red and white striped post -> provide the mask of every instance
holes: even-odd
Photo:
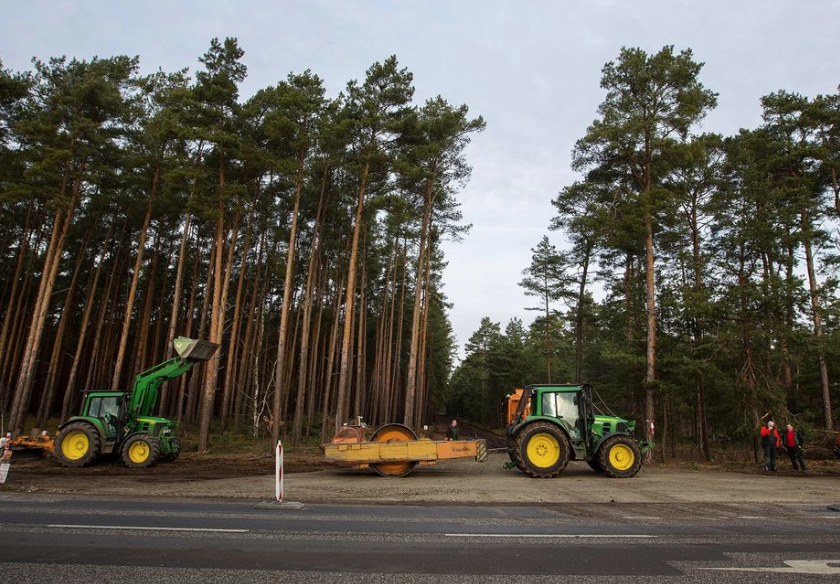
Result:
[[[275,499],[278,502],[282,502],[283,496],[283,453],[282,442],[279,440],[276,448],[276,456]]]

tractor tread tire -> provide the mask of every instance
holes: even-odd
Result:
[[[510,460],[520,471],[525,472],[525,468],[522,459],[517,455],[516,442],[516,438],[508,438],[507,452]]]
[[[121,457],[126,467],[133,468],[147,468],[156,464],[160,457],[160,447],[158,439],[147,434],[134,434],[125,441],[121,449]],[[149,449],[149,455],[143,461],[139,462],[132,461],[129,452],[131,446],[140,441],[145,441]]]
[[[177,437],[173,437],[171,440],[171,446],[172,450],[167,454],[161,456],[160,460],[163,462],[171,462],[177,459],[180,454],[182,450],[182,445],[180,439]]]
[[[641,468],[642,462],[642,457],[641,452],[637,444],[631,437],[627,436],[618,435],[606,439],[602,445],[598,448],[597,458],[598,462],[603,468],[603,473],[612,478],[629,478],[635,476]],[[616,468],[610,461],[610,450],[617,445],[621,445],[627,447],[632,453],[634,457],[629,467],[625,469]]]
[[[569,441],[564,432],[557,426],[549,422],[535,422],[522,429],[515,438],[514,454],[517,465],[524,473],[533,478],[552,478],[557,476],[565,470],[570,458],[571,449]],[[532,438],[539,434],[549,434],[557,441],[560,452],[557,462],[549,468],[542,468],[535,465],[529,459],[527,453],[528,444]]]
[[[54,448],[55,456],[63,467],[77,468],[87,466],[93,463],[99,456],[101,452],[101,436],[95,427],[89,423],[85,422],[73,422],[64,427],[60,432]],[[89,447],[86,453],[81,457],[77,459],[70,459],[65,457],[63,453],[63,444],[65,439],[76,431],[82,432],[87,436]]]

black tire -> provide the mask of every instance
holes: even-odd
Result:
[[[536,422],[527,426],[517,434],[514,451],[518,466],[528,475],[535,478],[553,478],[564,471],[570,458],[570,445],[566,434],[554,424],[547,422]]]
[[[101,437],[97,429],[91,424],[84,422],[75,422],[68,425],[61,430],[57,439],[54,450],[55,455],[62,466],[75,468],[87,466],[96,460],[101,452]]]
[[[508,443],[507,450],[511,462],[515,464],[520,471],[525,472],[522,462],[519,458],[517,454],[516,447],[516,438],[511,438],[513,439],[508,439]]]
[[[597,457],[586,462],[594,472],[600,473],[604,473],[604,469]]]
[[[628,478],[637,474],[641,467],[642,461],[641,452],[636,442],[628,436],[614,436],[605,440],[599,448],[597,458],[599,463],[603,468],[604,473],[613,478]]]
[[[171,462],[177,459],[180,454],[182,450],[181,440],[177,437],[173,437],[170,441],[170,453],[161,456],[161,462]]]
[[[146,468],[154,465],[160,457],[160,447],[158,439],[146,434],[134,434],[127,439],[123,445],[121,451],[122,459],[125,465],[130,468]]]

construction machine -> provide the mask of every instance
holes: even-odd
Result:
[[[413,430],[403,424],[395,423],[386,424],[375,430],[368,441],[365,436],[366,425],[362,422],[360,416],[343,425],[329,444],[322,445],[326,459],[358,469],[372,468],[379,475],[389,477],[402,477],[408,475],[418,464],[422,466],[433,466],[437,461],[460,458],[471,458],[480,462],[485,461],[487,456],[486,441],[482,439],[462,440],[434,441],[426,437],[418,437]]]
[[[133,468],[149,467],[160,461],[174,461],[181,452],[181,441],[175,433],[177,423],[173,420],[152,415],[157,408],[160,388],[164,382],[188,372],[196,363],[210,359],[218,348],[218,344],[179,336],[172,342],[177,356],[143,371],[136,376],[132,390],[128,392],[110,391],[85,391],[81,414],[70,418],[60,425],[53,451],[59,462],[66,467],[83,467],[91,464],[105,454],[119,454],[126,466]]]
[[[640,470],[643,455],[653,448],[655,444],[636,441],[632,436],[636,423],[619,417],[596,414],[592,399],[592,387],[588,384],[548,384],[544,385],[530,385],[506,395],[508,453],[511,461],[508,466],[518,468],[527,475],[537,478],[552,478],[563,472],[570,460],[586,461],[593,470],[614,478],[633,477]]]

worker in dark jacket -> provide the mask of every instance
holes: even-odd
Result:
[[[454,418],[448,428],[446,439],[448,441],[458,441],[458,435],[457,422]]]
[[[802,447],[803,441],[801,433],[793,428],[792,424],[788,423],[784,432],[782,442],[786,449],[794,471],[799,472],[807,473]]]
[[[766,426],[762,427],[760,432],[762,445],[765,451],[765,466],[766,470],[776,472],[776,459],[777,449],[782,446],[781,439],[778,432],[775,427],[775,423],[771,419]]]

